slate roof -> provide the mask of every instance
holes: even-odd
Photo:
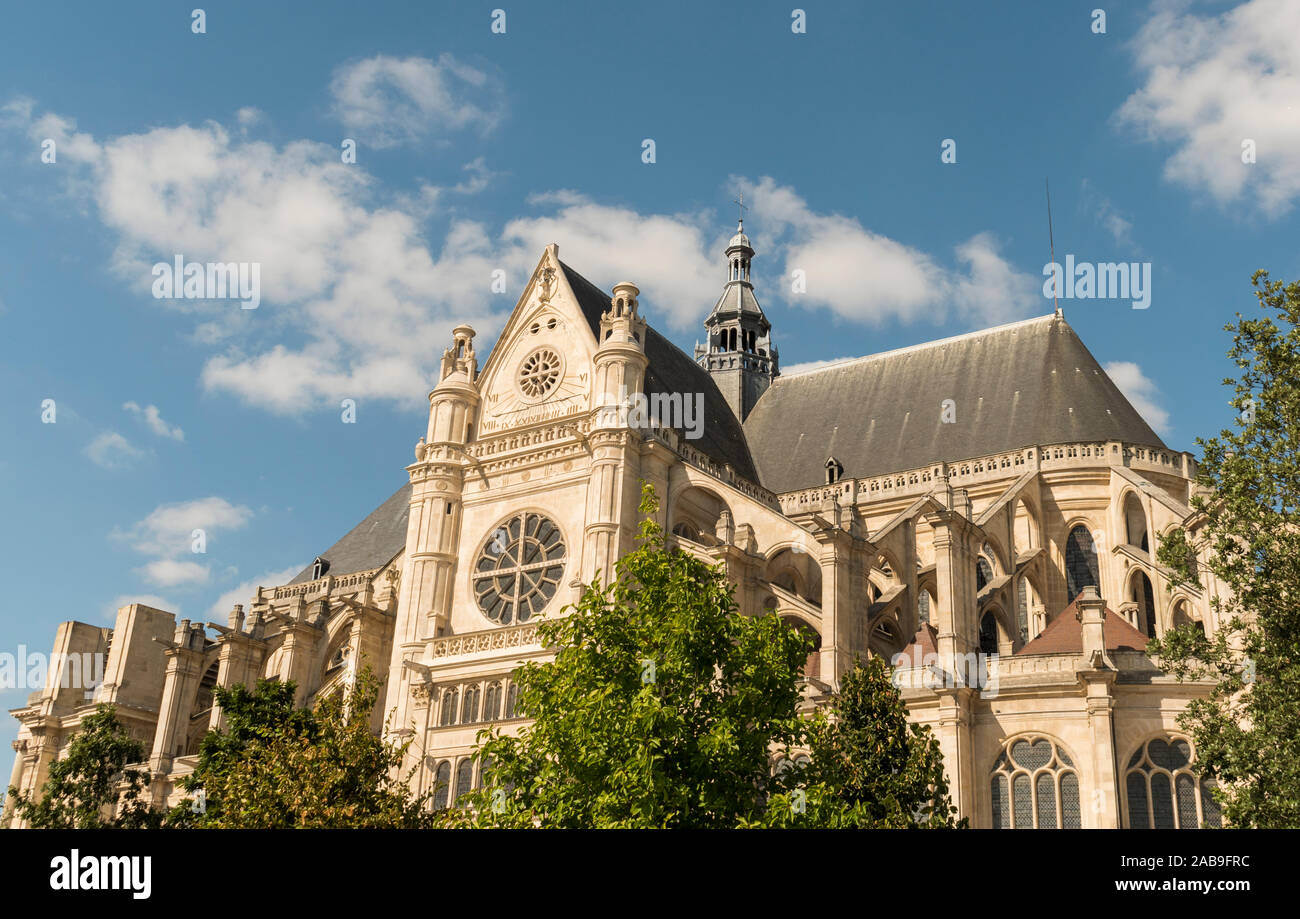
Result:
[[[762,317],[766,317],[756,298],[751,285],[742,281],[730,281],[725,286],[723,291],[713,309],[712,314],[748,313]]]
[[[330,563],[327,574],[342,575],[383,566],[405,549],[411,487],[408,481],[382,504],[320,556]],[[312,565],[309,565],[291,580],[290,585],[311,580]]]
[[[1073,602],[1054,618],[1038,636],[1015,653],[1021,655],[1076,653],[1082,652],[1082,623],[1077,620],[1077,604]],[[1120,616],[1107,608],[1104,612],[1103,633],[1105,648],[1109,651],[1144,651],[1149,639]]]
[[[743,427],[763,485],[778,494],[823,484],[825,462],[832,454],[842,463],[846,477],[864,477],[1012,451],[1036,444],[1116,440],[1163,448],[1161,440],[1117,388],[1063,318],[1049,315],[943,340],[834,364],[807,373],[778,377],[747,417]],[[941,422],[941,401],[955,400],[956,423]]]
[[[646,371],[645,388],[647,395],[658,393],[704,394],[704,418],[701,437],[689,443],[718,463],[731,465],[738,474],[757,484],[758,476],[742,427],[709,374],[690,357],[651,327],[647,326],[645,348],[649,363]],[[611,297],[561,261],[561,266],[593,333],[599,341],[600,316],[609,308]]]

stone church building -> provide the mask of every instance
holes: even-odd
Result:
[[[147,748],[155,801],[176,800],[176,779],[192,769],[203,733],[223,723],[212,689],[271,676],[294,681],[303,705],[344,686],[361,660],[387,673],[386,696],[373,717],[411,743],[416,785],[448,807],[480,778],[469,756],[484,725],[521,726],[511,674],[522,662],[547,659],[535,630],[633,546],[641,481],[654,485],[672,544],[726,570],[744,614],[775,613],[817,638],[805,672],[805,705],[823,704],[855,657],[876,654],[891,658],[912,719],[930,725],[941,743],[954,803],[975,827],[1197,827],[1221,822],[1208,788],[1195,774],[1196,753],[1174,719],[1207,686],[1173,681],[1143,653],[1148,640],[1183,622],[1214,632],[1213,584],[1201,561],[1201,589],[1171,592],[1153,553],[1159,536],[1189,520],[1194,459],[1165,447],[1058,313],[785,376],[749,273],[754,251],[741,226],[727,245],[724,289],[704,322],[708,341],[689,356],[649,325],[630,282],[602,292],[547,247],[490,354],[480,361],[469,326],[456,328],[429,400],[428,422],[400,488],[287,584],[264,586],[223,623],[190,622],[138,603],[120,608],[113,629],[66,621],[56,633],[55,653],[106,655],[102,682],[91,692],[51,682],[11,713],[21,724],[10,784],[31,793],[94,703],[107,701]],[[627,404],[639,398],[667,411],[628,424]]]

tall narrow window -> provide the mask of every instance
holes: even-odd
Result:
[[[1070,530],[1066,543],[1066,573],[1068,598],[1072,602],[1086,586],[1100,587],[1099,568],[1098,558],[1091,534],[1086,527],[1079,525]]]
[[[458,695],[456,689],[449,689],[443,694],[440,726],[448,726],[456,723]]]
[[[483,718],[484,721],[495,721],[500,717],[501,683],[490,683],[487,688],[484,695]]]
[[[456,780],[455,799],[458,803],[460,798],[472,789],[473,769],[473,760],[468,757],[461,759],[457,767]]]
[[[980,651],[986,655],[993,655],[998,653],[998,632],[996,618],[992,612],[988,612],[981,618],[979,633]]]
[[[466,724],[475,723],[478,719],[479,686],[472,684],[466,687],[463,698],[461,723]]]
[[[437,765],[434,777],[434,810],[441,810],[447,807],[449,798],[451,771],[451,766],[449,761],[444,760]]]

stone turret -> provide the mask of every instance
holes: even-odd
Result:
[[[728,277],[723,292],[705,323],[708,337],[706,346],[696,345],[695,356],[697,363],[711,374],[737,418],[742,422],[779,373],[778,353],[771,340],[771,326],[756,298],[750,276],[750,267],[754,252],[741,220],[725,251],[728,265]]]

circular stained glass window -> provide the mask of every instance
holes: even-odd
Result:
[[[522,391],[531,398],[541,398],[552,390],[562,375],[562,365],[560,356],[550,348],[541,348],[528,356],[521,364],[518,374],[518,382]]]
[[[549,519],[536,513],[524,512],[507,520],[489,536],[477,559],[472,576],[473,587],[477,603],[486,617],[502,625],[526,622],[542,611],[554,597],[563,575],[567,548],[558,527]]]

